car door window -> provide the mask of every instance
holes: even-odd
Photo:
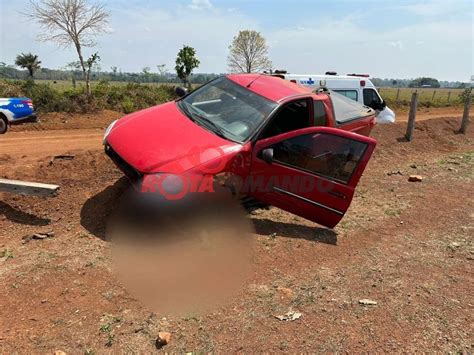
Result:
[[[355,101],[358,101],[358,94],[357,90],[335,90],[333,91],[337,92],[342,95],[346,96],[346,97],[351,99]]]
[[[267,138],[281,134],[310,126],[310,115],[309,100],[305,99],[301,99],[289,103],[284,106],[278,111],[264,131],[261,138]]]
[[[324,133],[302,135],[282,141],[272,146],[273,150],[273,158],[274,162],[300,169],[308,172],[347,184],[350,180],[355,170],[367,147],[367,144],[347,138]]]
[[[381,105],[382,101],[377,93],[374,89],[364,89],[363,92],[364,101],[364,105],[365,105],[374,109],[378,109]]]

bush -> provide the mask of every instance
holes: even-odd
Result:
[[[88,97],[83,87],[69,89],[64,91],[60,91],[48,84],[41,84],[24,81],[0,81],[0,97],[20,97],[24,96],[32,99],[34,104],[38,111],[43,112],[92,112],[103,109],[108,109],[128,113],[146,108],[166,102],[175,98],[174,87],[167,85],[147,85],[134,83],[130,83],[125,85],[111,85],[108,81],[102,80],[92,88],[92,98]]]
[[[4,81],[0,81],[0,97],[19,97],[24,96],[21,88],[18,84],[10,82]]]
[[[467,88],[459,95],[458,99],[461,104],[464,104],[468,97],[471,96],[472,96],[472,88]],[[472,101],[472,98],[471,99]]]
[[[125,98],[122,102],[122,111],[127,114],[135,111],[135,109],[133,101],[129,98]]]

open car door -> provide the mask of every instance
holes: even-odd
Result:
[[[247,194],[266,204],[272,205],[325,226],[332,228],[340,221],[349,207],[353,197],[355,189],[376,145],[376,141],[368,137],[334,128],[324,127],[311,127],[294,131],[257,141],[253,150],[250,178]]]

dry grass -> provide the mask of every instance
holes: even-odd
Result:
[[[461,103],[460,96],[465,89],[443,88],[379,88],[378,90],[380,94],[385,100],[391,104],[401,104],[403,105],[410,102],[412,93],[417,92],[419,95],[418,99],[420,104],[427,106],[436,106],[434,107],[460,105]],[[398,102],[397,99],[397,93],[399,89]]]

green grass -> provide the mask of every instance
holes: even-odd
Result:
[[[100,332],[105,333],[107,337],[105,344],[105,346],[109,347],[112,346],[115,340],[115,336],[113,332],[113,328],[115,324],[121,322],[121,317],[114,316],[110,315],[104,315],[103,319],[101,320],[106,322],[99,327]]]

